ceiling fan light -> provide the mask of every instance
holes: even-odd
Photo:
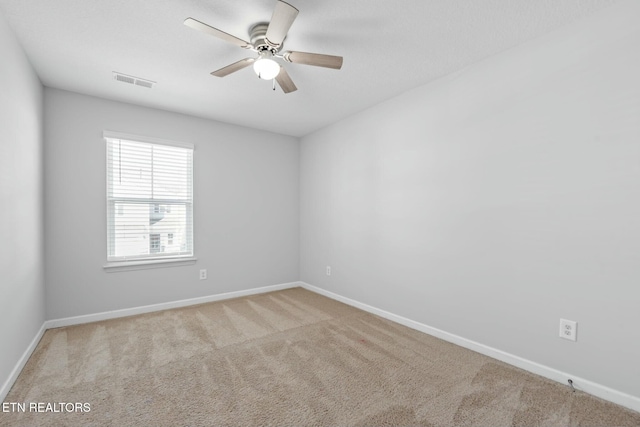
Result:
[[[275,78],[279,74],[280,70],[280,66],[275,60],[268,58],[263,57],[254,62],[253,68],[258,77],[265,80],[270,80]]]

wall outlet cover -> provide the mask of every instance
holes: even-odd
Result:
[[[575,321],[564,319],[560,319],[559,337],[572,341],[577,341],[577,322]]]

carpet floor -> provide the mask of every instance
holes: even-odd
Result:
[[[299,288],[70,327],[47,330],[4,402],[26,402],[26,410],[0,414],[0,426],[255,426],[260,425],[299,426],[640,426],[640,414],[591,396],[479,354]],[[90,411],[72,412],[43,412],[29,410],[30,402],[41,403],[68,403],[89,403]]]

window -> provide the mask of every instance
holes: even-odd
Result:
[[[156,253],[161,252],[161,248],[160,244],[161,244],[160,234],[150,234],[149,247],[149,252],[152,253]]]
[[[193,145],[175,143],[148,138],[105,132],[107,151],[107,231],[108,250],[107,260],[111,262],[193,258]]]

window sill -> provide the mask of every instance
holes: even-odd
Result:
[[[104,270],[109,273],[124,271],[130,271],[148,269],[162,268],[192,265],[196,263],[197,258],[193,257],[183,257],[181,258],[171,258],[161,259],[145,260],[127,261],[109,262],[103,266]]]

